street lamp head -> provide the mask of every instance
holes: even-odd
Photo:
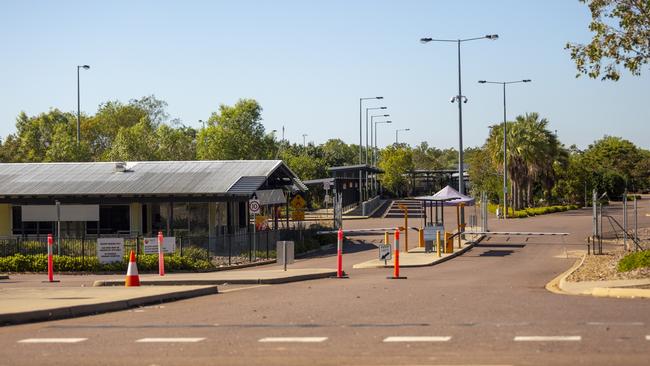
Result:
[[[468,101],[468,98],[463,96],[463,102],[465,105]]]
[[[405,131],[410,131],[410,128],[406,128],[406,129],[403,130]]]
[[[420,38],[420,43],[425,44],[430,42],[434,39],[427,37],[425,38]]]
[[[375,97],[375,99],[382,99],[385,97],[381,96],[377,96],[379,97]]]
[[[479,80],[478,83],[482,84],[486,83],[486,80]]]
[[[450,102],[453,103],[456,101],[456,97],[451,97]]]
[[[384,114],[383,117],[388,117],[391,115],[389,114]]]
[[[521,81],[525,83],[527,82],[531,82],[533,80],[529,79],[525,79]]]
[[[379,108],[383,110],[387,109],[387,107],[383,106]]]
[[[91,68],[90,67],[89,65],[85,65],[81,66],[81,67],[87,70]]]
[[[497,40],[499,38],[498,34],[492,34],[490,35],[486,35],[485,38],[492,40]]]
[[[390,120],[386,121],[383,122],[389,124],[393,122]]]

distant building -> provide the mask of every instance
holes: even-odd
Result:
[[[51,163],[0,163],[0,237],[17,236],[40,236],[55,232],[57,217],[61,220],[61,236],[78,237],[109,235],[155,235],[159,230],[169,236],[188,235],[215,236],[245,232],[249,229],[248,201],[255,193],[260,200],[277,229],[277,208],[286,205],[288,193],[307,189],[298,178],[281,160],[252,161],[163,161],[129,162]]]

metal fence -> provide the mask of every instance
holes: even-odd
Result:
[[[291,229],[289,230],[267,230],[254,233],[250,232],[217,236],[185,235],[176,237],[174,253],[178,255],[208,260],[216,266],[248,263],[260,260],[275,259],[276,255],[275,250],[276,242],[282,240],[290,240],[296,242],[297,252],[309,247],[308,243],[316,231],[308,229]],[[0,258],[17,254],[30,255],[47,254],[47,236],[17,236],[0,238]],[[54,239],[53,251],[55,255],[85,258],[97,257],[97,236],[91,236],[80,238],[63,237],[59,240]],[[138,255],[144,253],[144,236],[115,235],[109,237],[119,237],[124,238],[124,249],[126,255],[132,250]]]

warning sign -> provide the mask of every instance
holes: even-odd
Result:
[[[295,221],[299,221],[304,220],[305,216],[305,211],[306,201],[300,195],[296,195],[290,202],[290,205],[292,209],[291,218]]]
[[[97,238],[97,256],[100,263],[105,264],[103,263],[120,262],[123,260],[124,252],[124,238]]]
[[[158,239],[155,237],[151,238],[144,238],[143,243],[144,254],[158,254]],[[163,237],[163,252],[167,254],[168,253],[174,253],[176,244],[175,237]]]

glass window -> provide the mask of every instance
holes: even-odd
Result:
[[[169,213],[169,203],[152,203],[148,206],[150,206],[151,210],[151,219],[152,235],[157,235],[158,232],[161,231],[167,236],[168,230],[167,225]]]
[[[193,236],[208,236],[209,232],[209,210],[208,203],[189,203],[189,217],[190,221],[189,224],[190,234]]]
[[[189,219],[188,204],[185,202],[174,202],[172,208],[173,206],[173,224],[172,222],[173,234],[175,236],[185,236],[189,235]]]

